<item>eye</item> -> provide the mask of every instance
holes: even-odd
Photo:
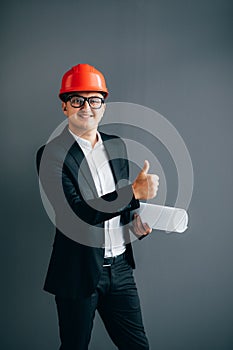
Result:
[[[101,99],[97,97],[93,98],[89,98],[91,99],[89,100],[91,105],[95,106],[99,106],[101,103]]]
[[[75,97],[77,96],[71,98],[71,103],[74,104],[79,105],[83,104],[83,98],[81,97]]]

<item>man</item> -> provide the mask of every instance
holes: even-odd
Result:
[[[89,64],[80,64],[67,71],[63,77],[59,96],[62,101],[62,108],[68,120],[68,127],[63,130],[61,134],[39,150],[37,156],[37,162],[42,186],[55,212],[56,218],[56,235],[44,289],[55,295],[59,324],[61,343],[60,350],[87,350],[90,340],[94,316],[97,309],[114,344],[121,350],[149,349],[148,341],[144,331],[139,300],[132,270],[135,266],[129,232],[130,213],[141,205],[139,201],[155,197],[158,189],[158,176],[148,174],[149,164],[146,160],[143,168],[133,183],[129,184],[129,168],[125,145],[119,137],[98,132],[98,126],[103,116],[106,107],[105,102],[108,92],[103,74]],[[152,231],[147,224],[143,224],[139,216],[135,215],[133,226],[135,233],[140,239]]]

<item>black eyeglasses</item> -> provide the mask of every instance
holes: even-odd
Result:
[[[104,105],[104,99],[96,96],[86,97],[75,95],[77,96],[72,95],[67,98],[67,101],[70,101],[71,106],[75,108],[78,108],[82,107],[85,103],[86,100],[92,109],[100,109],[102,105],[103,103]]]

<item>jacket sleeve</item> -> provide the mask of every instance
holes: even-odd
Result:
[[[37,154],[37,167],[41,184],[45,193],[57,215],[62,216],[69,207],[80,219],[89,224],[94,225],[102,224],[105,221],[130,211],[136,209],[140,206],[139,201],[135,199],[131,185],[124,186],[102,196],[87,200],[83,198],[82,194],[67,165],[61,148],[57,145],[51,145],[40,148]],[[125,172],[128,177],[128,161],[124,155],[120,161],[121,168],[125,168]]]

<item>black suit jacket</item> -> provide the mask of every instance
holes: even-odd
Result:
[[[74,299],[79,295],[90,295],[95,289],[101,274],[104,256],[104,221],[120,215],[124,229],[125,239],[129,242],[128,224],[130,220],[130,212],[140,206],[139,201],[135,199],[131,186],[128,182],[129,176],[129,169],[125,144],[119,137],[100,133],[110,160],[110,164],[116,185],[116,190],[99,198],[98,197],[94,182],[83,152],[66,127],[61,134],[46,145],[41,147],[37,153],[37,166],[42,187],[54,210],[55,216],[56,233],[52,253],[44,286],[45,290],[53,294]],[[126,248],[126,257],[131,267],[135,267],[131,243],[127,243]]]

